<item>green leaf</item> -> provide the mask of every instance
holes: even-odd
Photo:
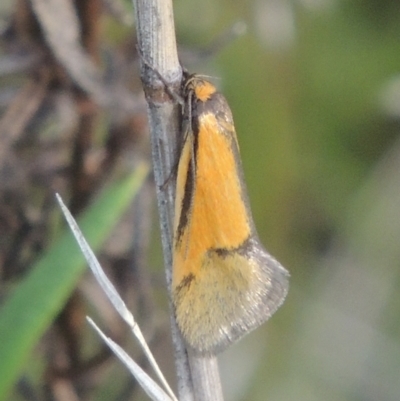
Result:
[[[60,238],[33,267],[24,280],[20,282],[1,308],[0,313],[0,400],[4,400],[11,387],[17,379],[25,362],[33,348],[64,304],[75,287],[85,267],[84,259],[72,235],[68,229]],[[132,174],[108,188],[93,204],[79,220],[79,224],[87,240],[94,249],[98,249],[131,203],[133,199],[138,192],[148,173],[148,165],[142,164]]]

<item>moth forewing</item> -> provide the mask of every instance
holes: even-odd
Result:
[[[214,354],[223,350],[266,321],[282,303],[288,290],[288,273],[261,245],[254,226],[244,181],[238,145],[231,112],[225,99],[210,82],[196,76],[189,76],[184,85],[185,111],[183,133],[184,141],[178,167],[175,209],[173,268],[173,301],[177,322],[184,338],[193,351],[202,354]]]

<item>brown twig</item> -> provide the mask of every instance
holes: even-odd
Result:
[[[182,73],[177,54],[174,26],[172,4],[171,0],[134,0],[138,42],[144,63],[142,62],[141,76],[149,108],[149,123],[152,141],[152,149],[154,172],[157,190],[158,206],[160,217],[162,241],[168,288],[171,289],[172,250],[171,243],[173,235],[172,228],[175,187],[172,181],[169,185],[163,186],[173,169],[177,155],[176,150],[180,132],[180,106],[169,94],[165,84],[172,89],[179,91]],[[184,401],[192,400],[201,401],[211,400],[218,401],[223,400],[216,357],[208,358],[195,356],[187,352],[173,316],[172,317],[172,334],[175,352],[177,371],[179,400]],[[159,78],[159,73],[163,78],[163,83]],[[150,69],[147,63],[153,67]]]

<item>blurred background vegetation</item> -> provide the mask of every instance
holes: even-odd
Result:
[[[202,0],[174,0],[176,28],[182,63],[190,70],[210,75],[229,101],[234,116],[255,222],[265,246],[291,272],[291,287],[285,304],[267,324],[221,355],[220,363],[227,400],[276,401],[398,401],[400,397],[400,262],[400,141],[398,137],[400,109],[400,4],[392,0]],[[45,256],[61,229],[52,195],[57,189],[69,200],[74,215],[88,208],[103,187],[128,171],[149,154],[145,106],[140,95],[133,29],[125,18],[132,14],[131,3],[82,1],[79,17],[83,47],[115,87],[129,88],[132,106],[122,113],[118,101],[110,102],[74,73],[73,65],[54,54],[56,45],[44,39],[27,1],[7,0],[0,5],[2,33],[0,63],[1,150],[0,154],[1,298],[5,304],[32,267]],[[19,383],[0,399],[19,400],[116,400],[145,399],[121,367],[112,361],[82,319],[87,312],[95,315],[135,355],[141,354],[113,316],[89,276],[77,283],[80,269],[48,316],[46,334],[19,360]],[[168,311],[153,198],[152,184],[148,181],[123,219],[102,251],[102,260],[145,326],[159,360],[173,383],[173,363],[168,334]],[[213,53],[206,51],[239,20],[246,24],[247,32]],[[57,23],[67,32],[70,22],[61,12]],[[9,329],[0,323],[0,337]],[[68,256],[79,251],[72,244]],[[0,359],[0,371],[9,367]],[[62,269],[65,256],[54,269]],[[118,92],[119,101],[127,94]],[[61,311],[53,325],[53,316]],[[76,292],[66,301],[74,287]]]

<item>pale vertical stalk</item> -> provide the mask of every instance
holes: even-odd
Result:
[[[178,58],[176,45],[173,15],[172,0],[133,0],[135,11],[138,43],[142,56],[146,63],[142,63],[141,76],[149,108],[149,122],[152,144],[152,153],[161,229],[162,243],[168,288],[170,293],[171,287],[173,221],[175,188],[174,179],[168,179],[175,166],[180,125],[180,108],[176,101],[169,96],[165,84],[171,89],[179,91],[182,73]],[[216,357],[209,358],[197,357],[191,354],[188,355],[172,313],[172,334],[176,360],[179,401],[222,401],[223,399]],[[161,82],[157,74],[145,64],[147,63],[164,78],[166,83]],[[168,181],[167,185],[162,185]]]

